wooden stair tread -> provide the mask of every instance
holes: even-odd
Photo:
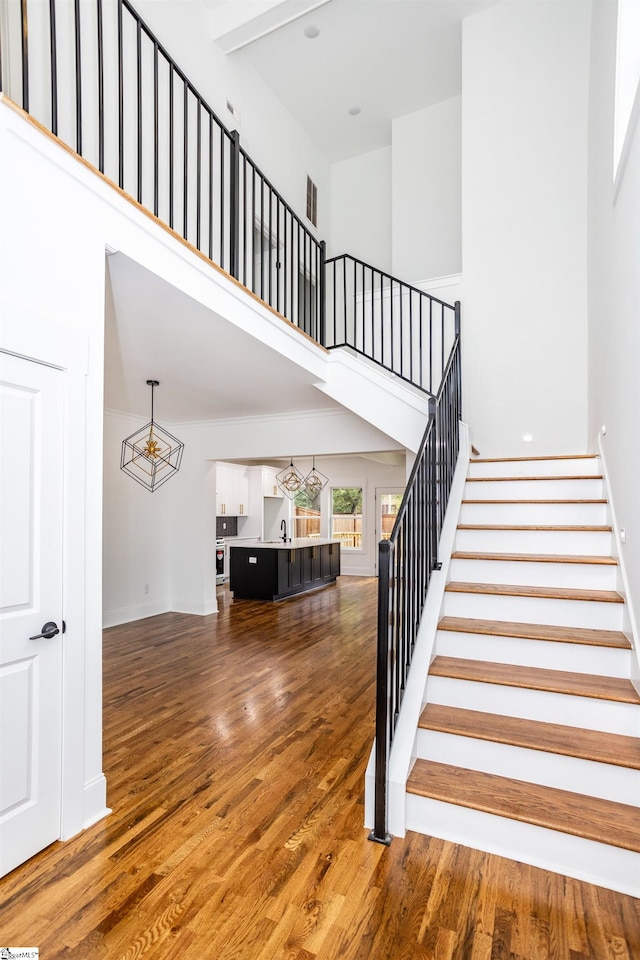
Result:
[[[564,694],[623,703],[640,704],[640,696],[629,680],[622,678],[601,676],[542,668],[443,656],[439,655],[431,662],[428,675],[471,681]]]
[[[426,760],[417,760],[407,782],[407,791],[425,797],[509,818],[640,853],[640,820],[638,807],[540,785]]]
[[[475,499],[462,499],[461,503],[494,505],[501,504],[542,504],[546,505],[553,504],[565,504],[563,505],[576,504],[582,505],[591,504],[607,504],[606,498],[585,498],[573,499]]]
[[[568,454],[566,455],[534,456],[528,457],[510,457],[484,458],[474,459],[472,463],[496,463],[519,462],[532,462],[555,461],[569,460],[596,459],[598,454]]]
[[[600,731],[589,730],[558,724],[499,715],[430,703],[423,708],[419,723],[420,728],[451,734],[495,742],[640,770],[640,739],[634,737]]]
[[[631,649],[631,643],[623,632],[610,630],[505,621],[488,620],[457,617],[442,617],[438,624],[438,630],[494,636],[501,636],[546,641],[553,641],[625,649]]]
[[[467,477],[465,482],[476,482],[481,483],[488,482],[539,481],[551,481],[566,480],[570,481],[585,480],[600,480],[604,477],[600,474],[598,475],[554,475],[512,476]]]
[[[510,553],[486,552],[454,551],[451,556],[456,559],[483,560],[493,560],[521,562],[562,563],[560,564],[575,563],[593,565],[617,565],[617,560],[611,556],[581,555],[537,554]]]
[[[457,529],[462,530],[492,531],[526,531],[549,532],[602,532],[606,533],[611,532],[612,528],[608,525],[545,525],[523,524],[458,524]]]
[[[475,583],[456,581],[451,581],[445,586],[445,591],[451,592],[524,597],[555,599],[580,600],[615,603],[624,603],[623,597],[615,591],[593,590],[586,589],[520,585],[483,583]]]

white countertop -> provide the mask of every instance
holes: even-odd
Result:
[[[251,549],[282,549],[293,550],[322,545],[340,543],[337,539],[327,539],[309,537],[305,538],[294,538],[284,543],[281,539],[275,541],[261,540],[245,540],[241,543],[236,544],[229,542],[230,549],[234,549],[234,546]]]

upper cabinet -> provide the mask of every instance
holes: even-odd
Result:
[[[243,465],[220,462],[216,464],[216,515],[221,516],[242,516],[249,514],[249,483],[248,468]]]
[[[262,479],[263,497],[272,497],[283,498],[284,495],[277,482],[276,477],[279,470],[273,467],[263,466],[262,469]]]

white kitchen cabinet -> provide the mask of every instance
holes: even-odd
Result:
[[[284,495],[277,482],[276,476],[279,471],[278,469],[266,466],[262,466],[262,479],[263,497],[276,497],[282,499]]]
[[[216,466],[216,515],[221,516],[243,516],[249,514],[249,485],[248,468],[243,465],[218,462]]]

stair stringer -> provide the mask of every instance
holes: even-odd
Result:
[[[316,388],[401,444],[413,453],[417,453],[423,437],[428,413],[429,395],[368,359],[345,347],[329,351],[325,376],[315,384]]]
[[[393,836],[404,837],[406,832],[406,781],[416,756],[416,733],[424,696],[424,679],[432,659],[435,640],[461,506],[470,456],[470,444],[468,426],[461,421],[459,451],[439,544],[439,558],[442,563],[441,570],[432,572],[425,604],[417,636],[410,670],[397,724],[388,765],[388,832]],[[374,739],[365,776],[365,826],[373,829],[374,821],[375,765],[375,743]]]
[[[611,492],[610,477],[603,445],[603,439],[601,434],[598,439],[598,449],[601,462],[605,488],[608,496],[607,509],[609,521],[612,528],[612,535],[613,547],[612,554],[618,561],[617,573],[618,577],[617,590],[625,599],[623,622],[622,628],[632,645],[631,659],[632,663],[630,679],[636,689],[640,694],[640,657],[638,625],[633,606],[631,602],[624,553],[620,539],[620,528],[617,521],[614,498]]]

